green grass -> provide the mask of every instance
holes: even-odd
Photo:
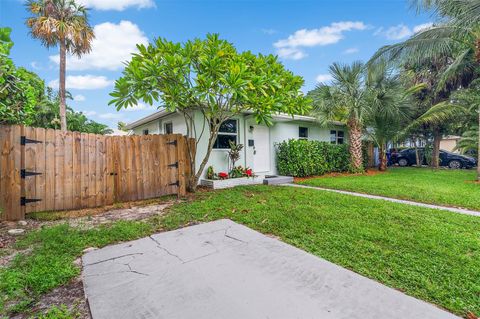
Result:
[[[409,200],[432,204],[456,207],[461,207],[476,210],[480,210],[480,184],[473,183],[476,177],[476,172],[473,170],[445,170],[447,169],[434,170],[426,168],[419,169],[415,168],[391,168],[387,172],[375,175],[359,175],[313,178],[300,182],[300,184],[335,189],[345,190]]]
[[[156,231],[173,229],[192,223],[205,222],[222,218],[229,218],[264,233],[276,235],[286,242],[416,297],[429,301],[463,316],[467,311],[480,312],[480,218],[429,209],[307,189],[284,187],[255,186],[198,194],[196,201],[181,203],[173,206],[167,215],[153,218],[146,223],[136,222],[121,222],[91,230],[82,230],[63,225],[46,228],[31,233],[19,241],[19,249],[33,247],[29,255],[19,255],[8,268],[0,269],[0,294],[4,307],[0,307],[0,315],[25,310],[42,294],[67,282],[79,274],[79,270],[72,262],[79,256],[84,248],[91,246],[101,247],[111,243],[139,238]]]

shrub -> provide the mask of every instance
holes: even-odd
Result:
[[[348,171],[350,166],[348,145],[336,145],[325,142],[306,140],[299,140],[291,139],[276,144],[277,167],[279,174],[300,177],[320,175],[327,173]]]

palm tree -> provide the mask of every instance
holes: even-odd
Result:
[[[66,90],[65,86],[66,60],[66,56],[67,52],[75,55],[79,57],[91,51],[91,43],[94,38],[93,30],[88,22],[87,9],[80,5],[76,4],[74,0],[38,0],[36,1],[29,1],[27,5],[32,16],[28,18],[26,22],[27,26],[31,28],[31,34],[33,38],[41,40],[42,44],[48,48],[59,46],[60,56],[59,90],[60,98],[60,117],[62,130],[67,130],[66,115]]]
[[[437,89],[441,90],[448,86],[455,88],[464,87],[477,76],[475,69],[480,66],[480,6],[477,0],[411,0],[412,4],[419,11],[430,11],[434,13],[439,22],[434,26],[420,32],[403,42],[383,47],[375,53],[369,63],[373,63],[379,58],[402,63],[414,63],[431,59],[448,59],[448,66],[440,76]],[[437,111],[444,112],[446,107],[455,105],[442,100],[437,107],[435,104],[429,112],[430,116]],[[478,180],[480,180],[480,165],[477,169]],[[480,114],[478,124],[480,128]]]
[[[378,147],[379,151],[379,170],[384,171],[387,167],[387,158],[386,153],[388,142],[394,142],[402,133],[402,131],[409,121],[412,110],[412,95],[422,89],[424,85],[415,85],[410,88],[406,88],[407,81],[403,78],[402,74],[390,68],[384,63],[376,64],[367,69],[366,91],[367,90],[366,98],[367,110],[367,134],[375,143]]]
[[[320,120],[324,121],[335,120],[341,120],[346,122],[349,132],[349,145],[352,171],[357,172],[363,171],[362,136],[366,118],[368,106],[366,99],[364,65],[360,62],[355,62],[350,65],[343,65],[336,62],[330,66],[329,71],[333,79],[331,85],[320,84],[312,91],[309,94],[313,100],[315,109],[314,111]]]

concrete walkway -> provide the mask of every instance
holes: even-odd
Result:
[[[480,216],[480,211],[475,211],[466,209],[450,207],[429,204],[405,200],[398,199],[376,195],[372,195],[354,192],[318,187],[305,185],[295,184],[282,184],[282,186],[286,186],[313,189],[332,192],[366,198],[373,199],[382,200],[399,203],[415,206],[423,207],[428,208],[442,210],[463,214],[475,216]]]
[[[138,240],[107,247],[83,255],[83,280],[93,319],[116,318],[220,319],[257,319],[261,318],[282,319],[386,319],[460,319],[455,316],[428,303],[421,301],[291,246],[228,220],[220,220],[168,232],[161,233]]]

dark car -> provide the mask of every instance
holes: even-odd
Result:
[[[477,166],[477,161],[475,158],[445,151],[446,150],[440,150],[440,166],[448,167],[452,169],[467,168],[471,168]],[[410,166],[416,164],[416,159],[415,148],[410,148],[402,150],[398,154],[396,160],[399,166]],[[422,165],[427,165],[424,148],[418,148],[419,157],[422,161]]]

